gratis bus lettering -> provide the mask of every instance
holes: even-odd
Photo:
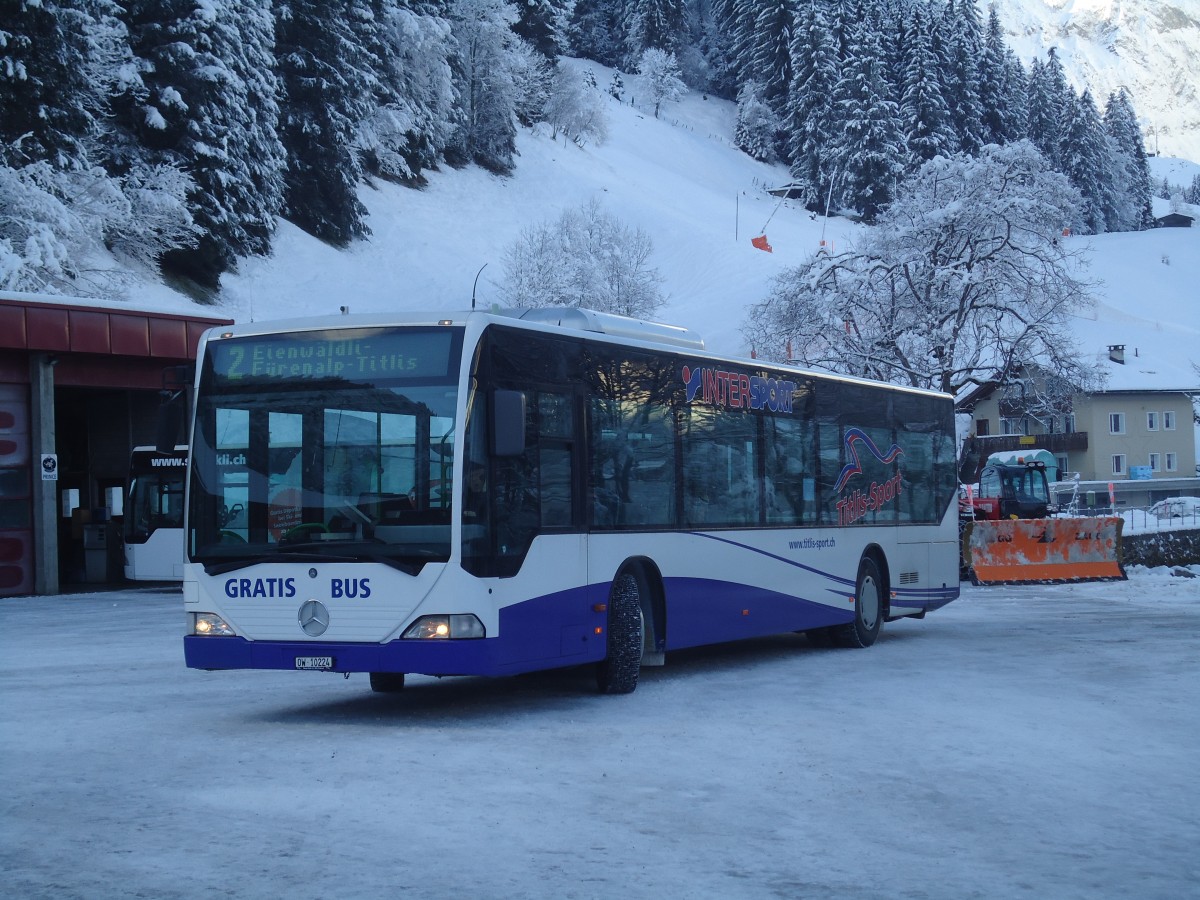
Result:
[[[225,358],[223,377],[233,380],[244,378],[350,378],[363,376],[408,374],[417,370],[420,364],[419,357],[399,352],[374,352],[370,340],[346,339],[298,343],[260,342],[241,342],[223,347]]]

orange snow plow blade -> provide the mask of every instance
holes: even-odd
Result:
[[[964,553],[974,584],[1053,583],[1126,579],[1121,558],[1121,535],[1124,522],[1120,517],[1088,517],[1084,518],[1052,518],[1027,520],[977,521],[968,525],[964,535]]]

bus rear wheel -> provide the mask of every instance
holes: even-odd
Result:
[[[877,640],[883,620],[884,610],[883,582],[878,565],[872,557],[864,556],[860,563],[856,584],[854,617],[853,621],[845,625],[837,626],[833,633],[836,641],[841,647],[858,648],[870,647]]]
[[[639,583],[633,574],[626,572],[614,580],[608,603],[607,656],[597,664],[596,676],[598,691],[607,694],[626,694],[635,691],[639,679],[643,646],[643,621]]]
[[[390,672],[371,672],[369,677],[372,691],[382,693],[395,693],[403,690],[405,683],[405,674]]]
[[[835,640],[834,629],[827,627],[811,629],[804,632],[810,643],[819,648],[828,648],[834,646]]]

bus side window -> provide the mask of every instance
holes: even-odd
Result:
[[[573,524],[573,479],[572,450],[574,439],[574,418],[573,397],[568,394],[541,392],[538,396],[538,485],[541,525],[550,528],[569,527]]]
[[[757,524],[759,520],[760,483],[758,478],[756,452],[756,417],[707,406],[691,406],[684,424],[685,500],[685,518],[689,523],[733,526]]]
[[[628,502],[628,470],[632,460],[628,447],[628,434],[611,426],[618,418],[615,402],[597,398],[591,401],[589,417],[591,458],[588,462],[592,526],[602,529],[616,528],[621,519],[623,504]]]
[[[596,527],[654,526],[671,525],[674,521],[675,458],[669,411],[662,407],[630,400],[622,402],[616,415],[615,426],[603,430],[603,439],[594,445],[597,453],[593,506]],[[598,430],[594,421],[593,434]]]
[[[517,557],[523,556],[539,526],[540,510],[537,457],[536,426],[537,409],[532,396],[528,396],[526,404],[526,447],[523,455],[493,458],[494,484],[492,494],[493,512],[498,540],[497,550],[500,556]]]
[[[539,470],[540,474],[540,491],[541,519],[543,527],[569,527],[572,523],[572,478],[571,453],[569,448],[550,447],[541,449]]]
[[[812,501],[811,478],[811,433],[801,420],[785,420],[770,418],[765,423],[766,484],[764,485],[767,523],[787,525],[811,524],[814,514],[805,507]],[[806,492],[806,481],[810,486]]]

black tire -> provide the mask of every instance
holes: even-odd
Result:
[[[643,631],[644,625],[641,608],[639,583],[633,574],[624,573],[614,581],[608,603],[607,657],[597,664],[596,677],[598,691],[607,694],[628,694],[635,690],[639,679],[643,646]]]
[[[372,691],[382,693],[395,693],[403,690],[405,683],[405,674],[389,672],[370,672],[370,684]]]
[[[870,556],[864,556],[860,562],[856,584],[854,618],[853,622],[833,628],[833,636],[839,646],[851,648],[866,648],[874,644],[880,632],[885,612],[884,584],[877,564]]]
[[[816,647],[825,648],[832,647],[835,642],[832,628],[827,627],[811,629],[804,632],[809,641]]]

